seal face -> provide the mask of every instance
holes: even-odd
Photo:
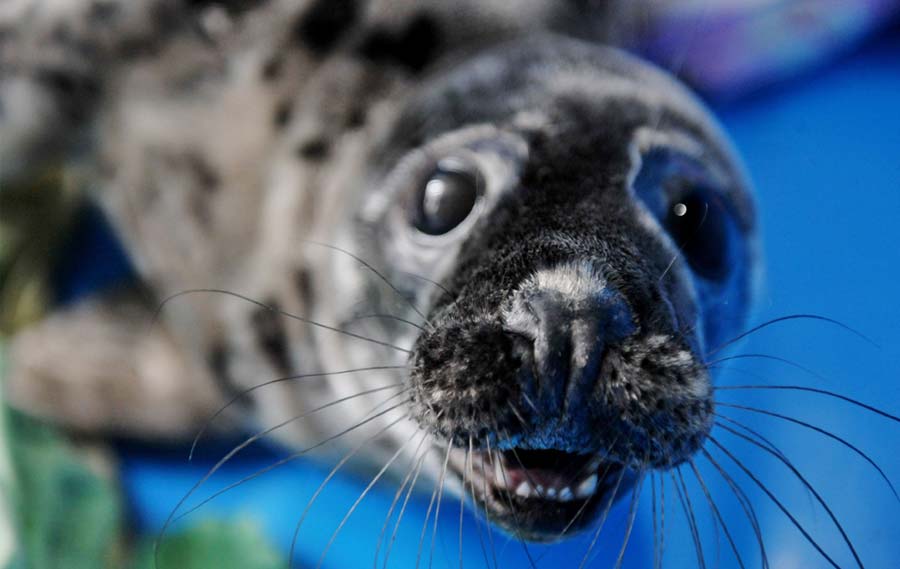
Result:
[[[447,468],[495,522],[533,540],[552,540],[587,526],[645,471],[679,465],[701,447],[712,425],[712,388],[704,356],[740,326],[748,306],[755,267],[754,216],[746,182],[727,145],[701,106],[669,77],[619,52],[556,37],[505,45],[436,76],[406,105],[379,157],[383,172],[361,217],[368,225],[370,253],[426,307],[427,324],[416,340],[409,360],[413,418],[447,454]]]

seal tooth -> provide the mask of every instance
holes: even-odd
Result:
[[[536,491],[540,497],[545,495],[545,489],[543,485],[537,485],[536,487]]]
[[[557,489],[553,487],[551,487],[547,489],[545,498],[556,499],[557,495]]]
[[[523,481],[516,489],[515,494],[520,497],[526,498],[530,498],[532,495],[532,487],[527,481]]]
[[[570,487],[563,487],[559,492],[559,499],[562,501],[570,501],[574,499],[574,495]]]
[[[576,496],[580,498],[586,498],[592,496],[597,488],[598,478],[596,474],[593,474],[579,484],[576,490]]]
[[[494,461],[494,467],[495,484],[500,488],[504,488],[507,486],[505,473],[499,460]]]

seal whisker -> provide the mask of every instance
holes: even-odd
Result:
[[[343,330],[337,327],[324,324],[305,317],[293,314],[254,299],[245,295],[224,289],[210,288],[197,288],[184,290],[173,294],[163,300],[157,310],[157,315],[167,303],[177,298],[191,294],[204,293],[211,293],[224,295],[240,299],[281,316],[356,339],[396,350],[403,353],[410,354],[410,350],[382,341]],[[159,318],[155,314],[154,321]]]
[[[609,498],[602,514],[598,527],[593,536],[588,548],[583,557],[577,569],[584,569],[604,527],[621,484],[624,478],[627,469],[622,468],[613,489],[610,493]]]
[[[362,449],[372,441],[403,420],[408,418],[408,416],[401,416],[380,430],[375,434],[367,438],[346,453],[344,455],[326,476],[308,501],[294,529],[291,544],[289,556],[289,560],[293,561],[300,530],[313,504],[329,482],[346,463]]]
[[[757,325],[712,349],[708,354],[709,357],[738,342],[743,339],[759,331],[779,323],[795,320],[811,320],[828,323],[836,326],[860,338],[875,347],[880,349],[880,346],[872,340],[857,330],[835,319],[815,314],[792,314],[784,316],[777,317]]]
[[[343,324],[342,328],[363,320],[372,319],[387,319],[399,322],[413,327],[424,333],[426,332],[426,329],[413,321],[389,314],[371,314],[356,316]]]
[[[711,506],[710,507],[710,516],[712,521],[715,538],[713,542],[715,546],[715,567],[721,567],[722,550],[721,539],[721,530],[719,521],[715,515]],[[698,533],[699,531],[699,523],[698,525]]]
[[[838,393],[824,389],[804,386],[788,385],[743,385],[731,386],[716,386],[713,389],[717,391],[769,389],[770,390],[789,390],[814,393],[841,400],[895,422],[900,423],[900,417],[892,414],[873,406],[860,401]]]
[[[412,442],[413,438],[420,433],[414,432],[405,442],[400,445],[391,457],[373,477],[351,506],[328,541],[320,557],[315,569],[320,569],[330,548],[345,525],[353,513],[365,497],[393,463],[401,454],[408,444]],[[427,434],[422,435],[422,442],[427,438]]]
[[[654,471],[650,471],[651,500],[652,519],[653,535],[653,565],[654,569],[658,568],[659,564],[659,513],[657,500],[656,476]]]
[[[216,463],[176,504],[167,517],[154,543],[154,558],[158,556],[158,549],[169,527],[174,523],[189,515],[217,497],[242,484],[292,461],[339,438],[344,435],[400,407],[406,403],[402,402],[386,410],[321,441],[298,451],[229,485],[215,492],[184,512],[178,515],[178,511],[203,484],[229,460],[241,450],[265,434],[287,424],[289,421],[251,437],[239,445]],[[353,398],[362,394],[358,394],[329,403],[290,420],[292,421]],[[395,386],[387,386],[376,390],[388,389]]]
[[[436,281],[419,274],[406,271],[398,271],[398,273],[407,276],[421,280],[432,285],[441,290],[443,295],[448,296],[452,296],[449,290],[440,283]]]
[[[462,491],[460,492],[459,505],[459,522],[458,545],[459,569],[463,569],[463,526],[465,499],[465,490],[466,482],[469,477],[469,471],[471,456],[471,447],[468,447],[465,452],[464,464],[462,478]]]
[[[425,442],[430,438],[426,435],[422,439],[411,457],[408,471],[402,480],[393,498],[376,542],[376,549],[373,558],[373,569],[377,569],[379,553],[386,537],[387,528],[390,522],[393,513],[399,503],[407,484],[411,483],[414,484],[413,475],[417,470],[416,466],[422,462],[427,454],[427,449],[420,455]]]
[[[399,531],[399,528],[411,496],[419,477],[426,458],[433,447],[428,447],[419,460],[416,471],[404,497],[398,516],[394,526],[388,546],[385,553],[385,557],[383,567],[387,568],[390,556]]]
[[[715,503],[707,486],[702,476],[693,459],[688,462],[714,514],[715,518],[721,526],[732,551],[734,554],[740,568],[745,569],[743,560],[736,546],[726,522]]]
[[[168,529],[173,523],[189,515],[219,496],[247,482],[288,463],[349,433],[403,406],[407,402],[401,402],[354,425],[313,445],[304,448],[285,457],[234,482],[215,492],[197,504],[176,517],[177,510],[181,507],[188,498],[187,496],[182,498],[166,519],[154,543],[154,563],[158,563],[159,548]],[[373,440],[388,430],[403,418],[397,420],[368,438],[367,440]]]
[[[471,432],[468,437],[468,447],[466,451],[466,463],[464,466],[463,489],[460,499],[461,516],[460,524],[462,524],[463,508],[465,500],[465,481],[467,476],[473,502],[476,506],[474,520],[475,527],[478,533],[479,543],[484,559],[486,568],[491,567],[484,541],[481,525],[478,518],[477,501],[477,495],[474,483],[474,471],[475,467],[474,462],[474,442]],[[460,536],[460,562],[462,565],[462,536]],[[487,497],[487,492],[485,491],[484,501],[486,501]],[[486,482],[486,477],[482,476],[482,480]],[[459,531],[462,532],[462,525]],[[490,532],[489,527],[486,531]],[[474,412],[472,419],[474,421]],[[484,469],[482,465],[482,473]]]
[[[796,518],[770,490],[735,456],[711,435],[707,439],[718,448],[750,478],[788,518],[804,537],[829,564],[836,569],[840,569],[840,567],[823,549]]]
[[[320,242],[303,239],[301,239],[302,242],[323,247],[348,256],[359,263],[365,268],[373,272],[377,278],[386,284],[396,296],[405,302],[417,315],[421,317],[426,324],[433,328],[427,317],[422,313],[412,300],[402,294],[398,288],[386,277],[369,263],[358,256],[348,251],[336,246]]]
[[[690,241],[698,235],[703,225],[706,221],[709,213],[709,206],[707,202],[704,206],[704,211],[701,219],[698,225],[694,229],[691,235],[677,246],[678,251],[675,253],[663,272],[657,280],[657,287],[661,284],[663,280],[673,267],[677,261],[682,255],[682,250],[688,245]]]
[[[280,423],[255,433],[233,448],[212,467],[204,475],[175,506],[173,514],[207,481],[231,459],[242,450],[263,437],[288,424],[312,415],[326,409],[358,397],[403,386],[398,383],[368,390],[335,400],[311,410],[295,416]],[[407,389],[384,400],[389,401],[409,390]],[[184,514],[173,519],[173,521],[181,518]]]
[[[435,516],[433,522],[428,564],[430,569],[432,568],[433,557],[436,540],[439,517],[441,511],[444,488],[446,483],[446,474],[448,469],[449,459],[451,453],[453,449],[452,441],[448,446],[447,453],[438,486],[438,493],[436,503]]]
[[[578,468],[575,472],[567,481],[563,486],[569,487],[577,480],[582,477],[585,473],[590,471],[591,464],[587,463]],[[560,537],[564,536],[582,513],[587,505],[586,501],[559,534]],[[615,448],[622,435],[620,432],[607,447],[607,452],[611,452],[611,449]],[[614,464],[612,462],[608,462],[605,467],[602,475],[598,479],[605,479]]]
[[[509,406],[514,415],[523,427],[523,428],[528,429],[529,426],[527,422],[523,417],[519,410],[512,401],[507,401]]]
[[[432,491],[428,507],[426,511],[426,515],[422,525],[422,530],[420,535],[416,561],[416,568],[418,569],[420,563],[425,535],[427,531],[428,523],[430,520],[437,493],[437,486],[436,484]],[[447,453],[449,457],[449,448],[448,446]]]
[[[791,462],[782,453],[772,449],[762,444],[750,437],[742,434],[722,423],[716,422],[717,426],[746,441],[761,449],[777,458],[790,469],[793,473],[813,495],[826,512],[831,519],[835,526],[841,534],[844,541],[847,545],[860,568],[864,567],[858,554],[849,537],[830,507],[817,491]],[[746,430],[759,436],[755,431],[744,426]],[[738,424],[740,423],[731,419],[733,421]]]
[[[660,567],[661,567],[664,559],[665,551],[666,527],[666,505],[665,482],[665,476],[660,475],[659,479],[660,487],[660,506],[661,510],[660,515],[660,545],[659,549],[660,553],[659,557]]]
[[[521,525],[519,520],[517,511],[513,504],[509,493],[505,492],[501,494],[505,497],[514,521],[515,529],[514,533],[517,539],[522,546],[526,556],[532,569],[536,569],[536,564],[525,540],[521,538],[522,534],[520,529]],[[493,456],[494,463],[500,465],[500,469],[505,486],[509,487],[509,480],[505,464],[499,453],[499,449],[495,449]],[[489,455],[492,454],[490,444],[490,438],[486,438],[486,442]],[[499,429],[495,420],[494,424],[495,432]]]
[[[437,497],[438,487],[442,487],[443,483],[443,479],[449,459],[451,449],[448,445],[441,471],[438,485],[435,486],[432,492],[422,529],[420,536],[416,560],[416,569],[420,565],[425,536],[427,532],[428,524],[431,518],[431,514],[435,506],[435,501]]]
[[[497,559],[496,549],[491,528],[488,526],[486,530],[491,551],[492,558],[495,569],[499,569],[499,565]],[[486,524],[490,522],[490,519],[487,507],[487,496],[488,492],[487,483],[487,477],[482,477],[482,488],[485,498],[483,502],[483,511]],[[481,466],[482,472],[485,472],[485,456],[482,452],[481,457]]]
[[[632,533],[637,513],[637,509],[640,493],[646,473],[643,470],[638,476],[638,480],[632,489],[632,497],[629,509],[628,520],[623,542],[615,564],[615,569],[621,569],[624,558]]]
[[[566,534],[581,516],[590,502],[589,500],[585,500],[583,503],[560,533],[559,536],[562,537]],[[608,475],[613,465],[612,463],[608,463],[605,468],[602,476],[598,476],[598,480],[603,479]],[[571,481],[570,483],[567,485],[571,485]]]
[[[521,395],[523,399],[528,405],[540,418],[544,418],[543,412],[539,408],[532,400],[530,396],[526,392],[522,391]]]
[[[526,468],[515,447],[511,447],[510,451],[521,469],[526,479],[537,494],[540,499],[545,499],[544,491],[541,489],[541,485],[537,484],[535,480],[531,477],[530,469]],[[503,430],[503,435],[509,442],[512,438],[507,430]],[[518,414],[515,416],[519,417]]]
[[[720,364],[729,361],[745,359],[761,359],[773,361],[787,365],[811,376],[823,381],[828,382],[828,378],[811,369],[789,359],[774,355],[753,353],[755,354],[741,354],[720,358],[704,364],[708,369],[711,366]]]
[[[701,569],[705,569],[705,558],[696,520],[688,492],[679,468],[670,471],[670,476],[678,498],[689,526],[695,549],[698,565]]]
[[[200,440],[209,428],[214,420],[232,405],[242,398],[257,390],[277,383],[322,377],[327,377],[355,373],[360,373],[369,371],[392,370],[405,369],[406,366],[376,366],[370,367],[342,370],[330,372],[311,373],[281,377],[258,384],[244,390],[233,397],[205,420],[201,428],[195,436],[193,440],[189,451],[188,460],[192,460],[193,457]]]
[[[709,453],[705,448],[701,448],[701,452],[706,459],[711,463],[728,485],[740,504],[747,518],[751,525],[760,549],[761,557],[764,569],[769,569],[769,564],[761,529],[759,523],[758,518],[750,500],[745,493],[734,480]]]
[[[878,465],[876,461],[859,448],[845,439],[835,434],[813,424],[778,413],[758,408],[742,405],[733,404],[717,401],[717,406],[727,407],[742,410],[776,418],[793,423],[823,435],[843,445],[861,457],[873,467],[888,486],[897,501],[900,502],[900,497],[894,485],[882,468]]]

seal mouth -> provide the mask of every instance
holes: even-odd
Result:
[[[481,511],[493,521],[519,537],[535,541],[551,542],[561,539],[586,527],[611,506],[617,487],[622,485],[625,467],[595,454],[578,454],[552,449],[529,449],[517,448],[491,451],[454,448],[450,451],[449,468],[462,482],[466,491],[477,503]]]

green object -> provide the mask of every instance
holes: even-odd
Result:
[[[206,521],[165,539],[160,546],[158,560],[154,558],[154,536],[140,536],[133,561],[127,562],[121,539],[125,532],[120,496],[111,482],[93,473],[69,443],[53,429],[18,412],[4,409],[6,416],[6,439],[13,465],[14,478],[11,487],[5,483],[4,494],[11,499],[20,548],[5,569],[117,569],[121,567],[136,569],[286,569],[286,562],[264,537],[259,527],[248,521]]]
[[[119,499],[113,484],[91,472],[65,440],[52,429],[35,420],[13,411],[7,411],[7,442],[13,466],[14,480],[11,495],[17,522],[21,551],[13,566],[28,569],[99,569],[119,566],[118,541],[121,513]]]
[[[154,555],[152,543],[148,541],[141,549],[133,569],[285,569],[287,565],[285,560],[275,551],[263,537],[259,528],[250,522],[231,523],[219,521],[207,521],[163,541],[159,548],[158,565],[154,565]]]

